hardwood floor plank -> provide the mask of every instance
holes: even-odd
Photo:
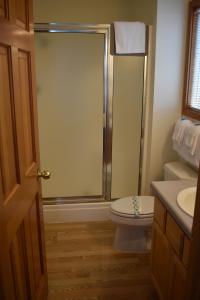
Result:
[[[158,300],[150,280],[149,254],[140,254],[124,253],[115,251],[112,247],[115,229],[115,225],[110,222],[86,222],[84,223],[51,224],[45,225],[45,227],[49,289],[49,300],[117,300]]]
[[[97,274],[95,273],[100,274],[102,273],[110,276],[110,274],[114,273],[125,274],[130,274],[132,275],[140,273],[148,273],[150,268],[144,265],[140,265],[138,262],[134,263],[133,263],[129,260],[126,262],[120,262],[120,265],[116,260],[114,263],[109,261],[103,262],[96,261],[88,262],[90,261],[80,263],[74,262],[60,263],[56,261],[51,262],[51,265],[49,261],[49,265],[48,272],[51,273],[57,273],[59,269],[60,274],[61,273],[66,273],[66,272],[71,274],[71,276],[77,276],[80,272],[82,273]]]

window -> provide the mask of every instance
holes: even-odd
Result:
[[[187,44],[188,42],[187,52],[186,65],[185,84],[185,88],[183,106],[183,114],[192,118],[200,120],[200,0],[196,1],[192,1],[190,4],[189,18],[188,39]]]

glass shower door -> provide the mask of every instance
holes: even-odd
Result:
[[[103,180],[102,176],[103,172],[103,78],[104,56],[104,36],[100,34],[58,33],[39,32],[35,34],[36,56],[36,71],[37,79],[39,130],[41,165],[41,169],[48,169],[52,171],[52,176],[50,181],[42,181],[42,194],[43,198],[89,197],[101,197],[103,188],[102,184]]]

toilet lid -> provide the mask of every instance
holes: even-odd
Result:
[[[116,213],[121,214],[128,216],[134,216],[133,198],[132,196],[130,197],[122,198],[112,202],[111,205],[111,210]],[[154,209],[154,197],[150,196],[137,196],[138,202],[139,202],[139,206],[140,216],[146,217],[150,217],[150,215],[153,215]]]

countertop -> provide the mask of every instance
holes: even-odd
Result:
[[[176,201],[177,195],[181,190],[185,189],[190,187],[197,186],[197,180],[193,179],[194,180],[184,180],[170,181],[166,181],[152,182],[152,184],[151,185],[155,196],[159,197],[159,198],[163,203],[179,225],[185,233],[189,238],[191,236],[193,221],[193,217],[191,217],[182,211],[179,207]]]

